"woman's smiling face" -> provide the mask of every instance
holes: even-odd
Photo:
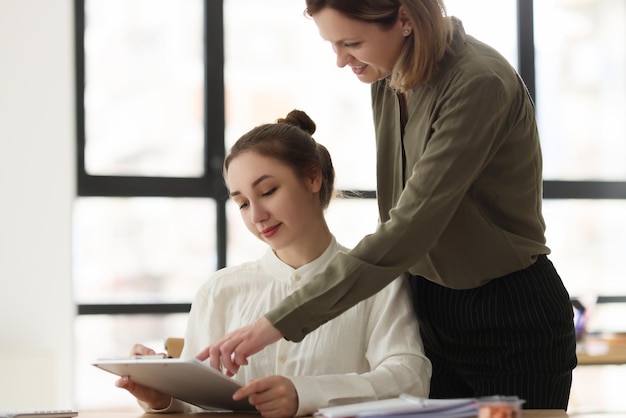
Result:
[[[338,11],[329,7],[325,8],[315,13],[312,17],[318,28],[321,36],[324,40],[330,42],[337,57],[337,65],[342,68],[348,65],[361,81],[365,83],[372,83],[390,74],[399,56],[405,40],[404,30],[409,27],[398,19],[389,30],[383,30],[380,25],[353,19]]]
[[[315,235],[308,230],[318,223],[312,221],[320,218],[323,214],[317,193],[319,189],[319,180],[298,178],[290,167],[273,158],[264,156],[249,150],[239,155],[231,161],[225,178],[231,198],[238,206],[246,227],[256,236],[268,244],[272,249],[277,250],[296,245]]]

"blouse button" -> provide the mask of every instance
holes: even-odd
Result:
[[[301,280],[301,276],[297,274],[293,276],[292,280],[296,282],[300,281]]]
[[[283,354],[279,356],[279,360],[281,363],[285,363],[287,358],[286,359],[286,355]]]

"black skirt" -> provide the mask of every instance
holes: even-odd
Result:
[[[545,255],[541,255],[534,264],[526,269],[493,280],[481,287],[467,290],[452,290],[419,276],[408,275],[414,304],[426,353],[433,365],[430,398],[474,397],[496,395],[518,396],[526,401],[523,407],[529,409],[567,409],[573,369],[576,365],[576,345],[572,307],[569,295],[553,265]]]

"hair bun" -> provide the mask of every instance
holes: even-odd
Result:
[[[277,123],[286,123],[298,127],[311,135],[315,132],[316,126],[312,119],[303,111],[297,110],[293,110],[284,118],[277,119]]]

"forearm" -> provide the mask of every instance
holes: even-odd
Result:
[[[338,253],[333,258],[326,270],[308,284],[292,294],[272,310],[266,314],[266,318],[290,341],[299,342],[309,333],[328,321],[334,318],[359,302],[371,296],[381,290],[397,277],[404,269],[397,266],[385,267],[368,264],[348,254]]]
[[[352,374],[313,376],[304,376],[288,377],[294,384],[298,393],[299,403],[297,415],[312,415],[317,409],[333,405],[370,401],[396,397],[403,393],[407,393],[421,397],[427,397],[429,389],[430,368],[428,362],[424,363],[418,356],[403,356],[404,358],[397,360],[393,359],[380,366],[376,370],[361,374]]]

